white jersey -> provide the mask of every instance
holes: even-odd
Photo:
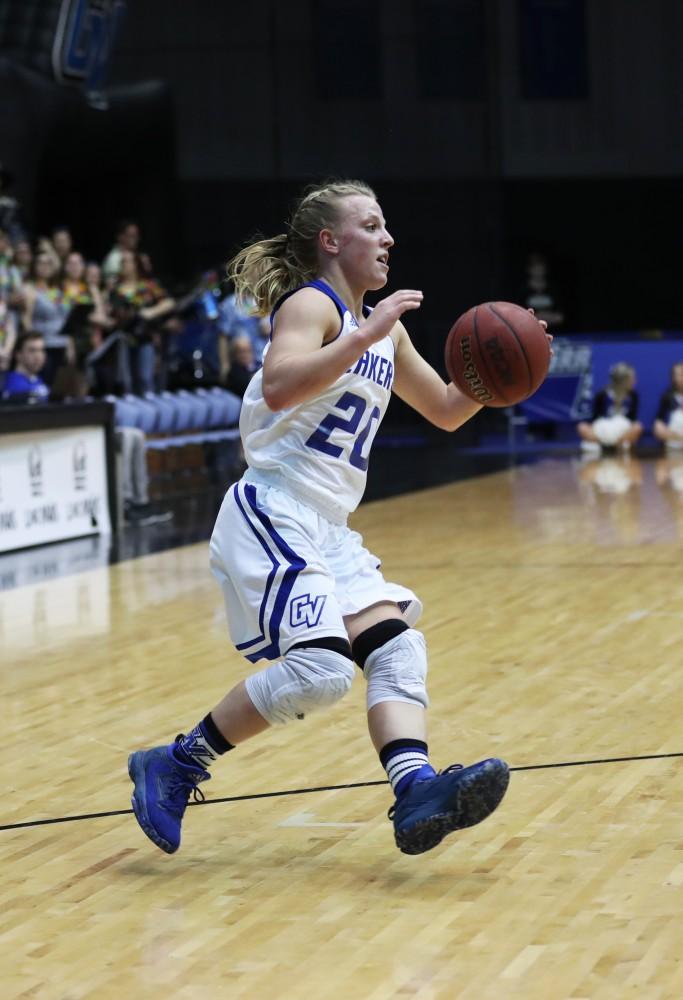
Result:
[[[278,412],[270,411],[263,398],[261,369],[252,379],[244,396],[240,419],[240,428],[248,469],[243,479],[278,486],[336,523],[343,523],[360,502],[366,485],[368,458],[372,443],[389,401],[394,377],[394,343],[388,335],[364,353],[357,363],[314,399]],[[333,300],[341,317],[340,337],[349,336],[358,326],[356,318],[326,282],[317,280],[300,287],[314,287]],[[284,300],[286,295],[276,305],[273,316]]]

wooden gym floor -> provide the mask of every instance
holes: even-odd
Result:
[[[168,858],[145,839],[130,815],[126,756],[131,749],[166,741],[198,720],[246,670],[227,642],[220,594],[207,568],[207,546],[199,544],[0,593],[3,716],[0,943],[3,1000],[107,998],[302,998],[528,1000],[683,997],[683,715],[681,538],[683,534],[683,469],[675,460],[549,460],[361,507],[353,522],[383,559],[386,576],[412,586],[426,601],[422,624],[430,652],[430,745],[436,766],[500,754],[513,768],[509,793],[497,813],[423,857],[407,858],[395,849],[386,813],[391,798],[366,734],[361,676],[347,700],[330,712],[247,743],[222,759],[206,789],[208,802],[187,810],[182,851]]]

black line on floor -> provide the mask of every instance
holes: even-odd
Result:
[[[683,757],[683,752],[671,752],[673,753],[638,755],[610,758],[601,758],[578,761],[572,761],[512,767],[510,767],[510,771],[526,771],[557,768],[593,765],[650,760],[656,760],[672,758]]]
[[[372,781],[267,792],[215,798],[200,802],[190,802],[189,806],[236,802],[340,790],[380,786],[388,784],[386,780]],[[577,761],[569,761],[541,764],[514,766],[510,767],[510,772],[517,772],[615,763],[628,763],[636,761],[669,759],[683,757],[683,751],[660,754],[637,755],[611,758],[601,758]],[[42,826],[132,814],[133,809],[124,809],[7,824],[0,825],[0,831]]]

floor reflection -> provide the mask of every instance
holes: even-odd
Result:
[[[111,536],[88,536],[88,537],[7,553],[0,556],[0,592],[44,582],[59,577],[97,568],[108,564],[111,545]]]
[[[601,545],[649,544],[683,539],[683,454],[669,454],[656,458],[641,458],[627,453],[587,459],[576,457],[566,461],[546,460],[514,470],[515,520],[543,543],[568,541]]]
[[[673,452],[673,451],[656,460],[655,465],[655,475],[657,483],[663,490],[669,489],[678,496],[679,500],[683,503],[683,452]]]
[[[73,572],[63,577],[56,586],[52,581],[52,576],[60,574],[54,570],[59,564],[59,555],[51,554],[49,561],[41,562],[37,555],[31,552],[32,558],[28,569],[20,567],[19,572],[25,583],[4,591],[0,596],[0,648],[2,652],[2,663],[6,666],[10,654],[33,652],[37,649],[55,648],[66,642],[72,642],[76,634],[80,640],[108,635],[110,628],[110,579],[106,564],[90,572]],[[37,578],[29,582],[26,575],[34,572]],[[65,557],[73,567],[73,559]]]
[[[617,496],[625,494],[630,490],[641,486],[643,473],[641,460],[628,455],[607,456],[583,462],[578,465],[578,475],[580,482],[592,486],[598,493]]]

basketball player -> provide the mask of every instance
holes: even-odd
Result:
[[[400,317],[422,305],[422,291],[399,289],[370,310],[363,302],[365,293],[385,287],[393,242],[374,193],[364,182],[345,181],[314,187],[299,201],[285,233],[247,246],[231,261],[231,277],[239,294],[252,296],[262,314],[271,314],[271,341],[244,397],[240,426],[248,467],[242,479],[227,491],[210,543],[210,565],[223,590],[232,643],[252,664],[264,659],[271,663],[238,684],[187,736],[179,735],[173,744],[135,752],[128,758],[135,816],[146,835],[167,854],[178,850],[185,805],[218,757],[271,726],[292,722],[337,702],[352,687],[355,660],[366,680],[369,733],[396,796],[390,813],[397,847],[409,855],[435,848],[447,833],[479,823],[499,805],[508,785],[508,767],[501,759],[488,759],[467,767],[454,765],[437,774],[429,762],[425,722],[427,661],[424,637],[415,627],[422,605],[410,589],[384,581],[378,561],[345,522],[363,496],[370,448],[393,391],[437,427],[454,431],[481,408],[426,364],[413,346]]]

